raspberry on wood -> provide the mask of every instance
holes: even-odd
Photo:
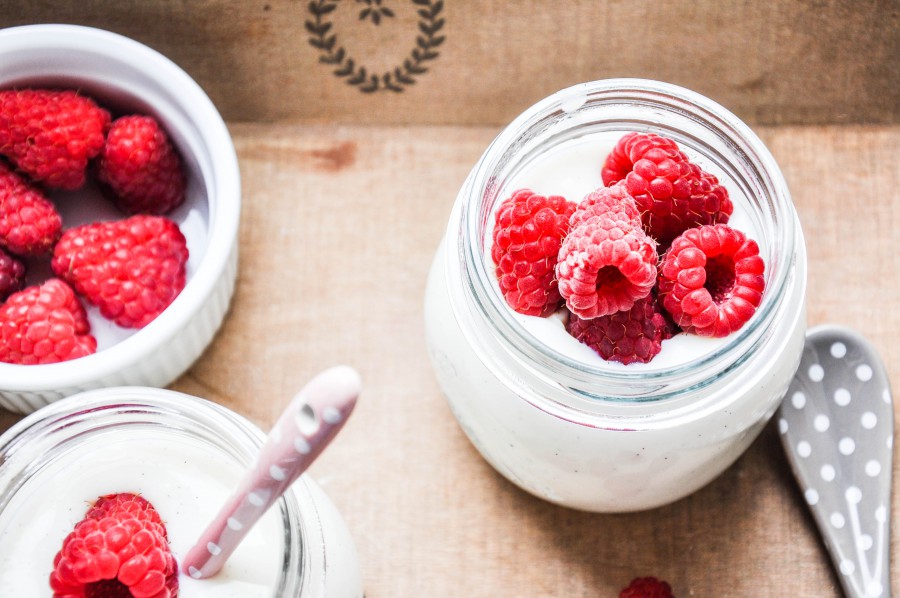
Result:
[[[501,204],[496,213],[491,253],[501,291],[508,304],[517,312],[528,315],[547,316],[558,308],[561,301],[554,269],[561,242],[568,231],[570,217],[575,209],[575,204],[560,196],[540,196],[527,188],[515,192]]]
[[[600,189],[587,197],[573,216],[573,221],[577,222],[564,240],[558,256],[556,271],[560,292],[569,310],[583,319],[590,319],[630,309],[636,301],[649,295],[656,282],[656,268],[658,259],[655,242],[643,231],[639,223],[631,216],[633,208],[619,206],[609,200],[622,189]],[[627,204],[632,199],[625,194],[619,201]]]
[[[633,579],[631,583],[619,593],[619,598],[674,598],[670,584],[653,577],[643,577]]]
[[[723,224],[691,228],[675,239],[663,259],[659,269],[659,286],[660,302],[676,323],[686,331],[704,336],[723,337],[739,329],[750,319],[761,302],[765,285],[764,272],[765,268],[757,243],[741,232]]]
[[[90,99],[72,90],[23,89],[0,91],[0,154],[7,156],[19,169],[36,181],[48,187],[72,190],[84,185],[87,163],[100,152],[110,120],[109,113]]]

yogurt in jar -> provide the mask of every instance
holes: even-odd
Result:
[[[55,556],[62,546],[64,538],[85,515],[89,503],[104,495],[125,492],[139,494],[150,502],[161,516],[166,527],[172,552],[179,564],[200,536],[219,505],[223,504],[240,480],[240,472],[228,458],[201,443],[177,436],[167,437],[145,431],[101,435],[78,450],[63,455],[21,488],[0,515],[0,587],[16,596],[39,596],[47,593],[49,576]],[[179,575],[180,595],[203,597],[233,596],[270,597],[281,573],[284,537],[280,514],[274,508],[266,514],[249,533],[217,576],[199,582],[184,574]]]
[[[201,399],[157,389],[115,388],[83,393],[34,413],[0,437],[0,574],[0,587],[5,595],[32,596],[50,595],[49,576],[65,537],[84,516],[92,502],[104,495],[125,492],[140,494],[154,506],[166,526],[170,547],[179,565],[248,470],[261,443],[261,433],[236,414]],[[190,598],[301,596],[336,598],[360,598],[362,591],[358,560],[350,535],[334,506],[310,478],[304,476],[258,521],[215,577],[198,581],[179,571],[179,596]]]
[[[527,110],[501,132],[474,167],[459,193],[431,270],[425,296],[426,339],[437,379],[460,426],[487,461],[516,485],[546,500],[585,510],[608,512],[643,510],[666,504],[697,490],[725,470],[752,442],[779,404],[799,362],[805,333],[806,253],[801,231],[784,179],[767,149],[748,127],[721,106],[689,90],[653,81],[625,79],[590,82],[560,91]],[[494,210],[514,190],[525,186],[539,193],[563,195],[576,202],[599,185],[602,160],[623,132],[648,131],[676,140],[680,148],[727,187],[736,211],[729,224],[757,241],[766,267],[766,291],[754,316],[741,329],[721,340],[681,335],[663,342],[662,351],[648,364],[607,363],[564,331],[561,320],[518,315],[508,307],[498,288],[489,249]]]

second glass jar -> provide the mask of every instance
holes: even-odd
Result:
[[[177,560],[187,552],[255,461],[264,438],[261,431],[239,415],[213,402],[171,391],[145,387],[117,387],[80,393],[37,411],[0,436],[0,586],[17,595],[38,595],[50,592],[49,573],[64,538],[97,497],[120,492],[138,493],[155,505],[167,527],[169,540]],[[279,499],[250,532],[219,573],[208,580],[194,580],[184,574],[179,575],[180,596],[361,598],[363,594],[357,551],[340,514],[321,489],[305,474]]]

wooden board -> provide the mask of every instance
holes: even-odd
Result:
[[[368,598],[463,596],[474,598],[612,597],[636,575],[655,575],[670,581],[678,597],[781,596],[816,598],[840,596],[836,577],[787,465],[776,431],[770,425],[742,458],[710,486],[675,504],[648,512],[623,515],[587,514],[549,505],[511,486],[482,460],[458,428],[438,388],[426,356],[422,304],[425,278],[459,186],[497,129],[490,127],[363,127],[232,125],[242,171],[244,203],[240,243],[240,273],[232,310],[209,350],[172,388],[218,401],[268,428],[294,391],[319,369],[344,362],[360,369],[366,388],[354,417],[311,472],[343,513],[359,548]],[[895,391],[900,387],[900,322],[897,242],[900,228],[900,127],[793,127],[759,129],[783,169],[800,213],[809,251],[809,322],[847,324],[869,337],[884,356]],[[895,515],[892,552],[895,571],[900,560],[900,520]],[[19,418],[0,414],[0,431]],[[894,579],[893,591],[900,594],[900,579]]]
[[[900,118],[900,9],[896,0],[833,0],[816,2],[723,0],[656,2],[652,0],[451,0],[241,0],[208,0],[185,2],[90,0],[69,3],[4,0],[0,3],[0,26],[52,22],[92,25],[128,35],[166,54],[198,80],[229,121],[257,122],[282,120],[384,124],[496,125],[506,122],[540,98],[571,84],[611,77],[642,77],[680,84],[715,99],[749,122],[769,124],[897,123]],[[378,8],[389,10],[393,16],[371,17]]]

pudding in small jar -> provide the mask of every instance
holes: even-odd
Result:
[[[180,570],[183,559],[254,462],[264,439],[262,432],[234,412],[210,402],[171,391],[140,387],[116,387],[82,393],[37,411],[0,436],[0,585],[5,595],[28,596],[52,595],[50,577],[67,536],[101,497],[133,493],[152,505],[165,527],[169,548]],[[198,597],[269,598],[288,596],[324,598],[361,598],[363,594],[358,559],[351,537],[337,510],[320,488],[305,475],[256,523],[216,576],[200,580],[176,571],[178,595],[184,598]]]
[[[767,149],[751,130],[723,107],[689,90],[654,81],[621,79],[590,82],[560,91],[528,109],[501,132],[474,167],[460,191],[430,273],[425,298],[425,326],[430,356],[440,385],[459,424],[486,460],[508,479],[536,496],[565,506],[597,512],[639,511],[670,503],[704,486],[734,462],[751,443],[779,405],[800,359],[805,333],[806,252],[798,219],[781,172]],[[506,297],[497,272],[497,256],[492,254],[497,213],[510,197],[523,190],[545,197],[560,196],[572,203],[563,220],[589,195],[606,186],[602,168],[623,136],[656,135],[674,144],[692,162],[727,190],[728,215],[700,223],[751,241],[759,255],[752,258],[754,276],[765,284],[737,294],[754,298],[733,327],[706,328],[701,315],[664,314],[678,323],[664,336],[652,358],[617,362],[573,335],[573,309],[588,320],[605,314],[577,297],[565,286],[580,276],[560,266],[569,250],[571,268],[582,261],[568,246],[579,212],[570,217],[554,274],[562,299],[545,310],[525,309]],[[634,296],[679,295],[659,282],[668,246],[684,248],[660,230],[646,230],[647,207],[638,205],[634,230],[654,251],[644,250],[646,275]],[[613,301],[614,309],[627,310],[631,304]],[[711,279],[719,276],[709,264],[705,274]]]

